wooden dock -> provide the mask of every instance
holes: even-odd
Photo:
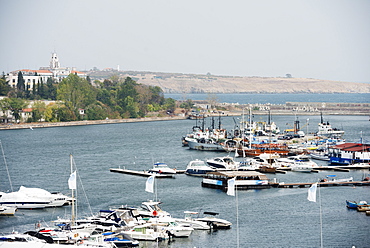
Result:
[[[370,181],[361,181],[341,182],[337,182],[333,181],[335,182],[318,182],[318,185],[320,185],[320,187],[347,186],[370,186]],[[270,183],[271,186],[277,188],[296,188],[294,187],[302,188],[309,187],[314,183]]]

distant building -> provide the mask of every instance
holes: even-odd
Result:
[[[33,89],[33,85],[37,85],[37,83],[46,83],[49,78],[53,78],[56,82],[60,82],[64,78],[65,78],[72,73],[77,75],[81,77],[86,77],[87,74],[76,70],[76,68],[72,67],[66,67],[64,68],[60,67],[60,63],[57,54],[53,52],[49,67],[42,67],[38,70],[22,69],[11,72],[6,75],[6,79],[9,85],[14,88],[16,87],[18,80],[18,73],[21,72],[24,80],[26,89],[31,90]]]

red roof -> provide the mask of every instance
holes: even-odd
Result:
[[[355,143],[343,143],[345,144],[336,145],[330,148],[338,149],[344,151],[368,151],[370,150],[370,146],[369,144]]]

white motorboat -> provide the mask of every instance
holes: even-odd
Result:
[[[281,158],[277,160],[282,163],[284,166],[289,167],[293,170],[291,171],[302,172],[310,172],[316,168],[318,167],[317,163],[313,162],[308,156],[304,155],[299,155],[295,156],[291,156],[286,158]]]
[[[337,178],[336,175],[327,175],[326,178],[320,180],[320,182],[328,183],[343,182],[351,182],[353,181],[353,177],[340,179]]]
[[[167,212],[163,210],[159,207],[159,204],[161,204],[161,202],[151,201],[151,200],[147,202],[143,202],[140,207],[136,209],[138,214],[139,215],[143,217],[163,217],[165,216],[170,217],[171,215]]]
[[[165,174],[176,174],[176,170],[168,167],[169,166],[165,163],[158,162],[154,164],[152,169],[149,170],[150,173]]]
[[[121,232],[128,235],[132,238],[136,240],[143,240],[152,241],[168,239],[169,237],[164,227],[159,228],[158,226],[154,226],[149,223],[145,223],[147,224],[139,225],[135,226],[135,227],[128,231],[123,231]]]
[[[12,192],[8,193],[0,192],[0,206],[11,206],[15,207],[19,209],[33,209],[51,207],[58,207],[69,204],[70,200],[69,197],[59,193],[51,193],[43,189],[37,188],[28,188],[21,185],[19,191]]]
[[[201,221],[206,223],[214,229],[230,229],[232,224],[232,223],[228,221],[223,219],[218,218],[214,217],[220,214],[219,213],[213,212],[204,212],[204,215],[209,215],[200,218],[196,218],[193,220]]]
[[[209,159],[206,161],[208,165],[214,168],[218,169],[231,170],[235,170],[239,167],[240,163],[241,162],[236,162],[233,158],[229,156],[224,156],[226,157],[217,157],[210,159]]]
[[[158,227],[158,229],[164,228],[168,234],[174,237],[189,237],[194,229],[190,226],[179,223],[173,218],[169,217],[159,217],[155,218],[150,218],[147,223],[151,223],[153,225]]]
[[[196,159],[189,162],[186,168],[185,174],[193,176],[204,176],[207,172],[211,172],[216,170],[209,166],[204,162],[204,161]]]
[[[10,215],[14,215],[17,210],[17,208],[13,206],[0,206],[0,216],[7,215],[7,216]]]
[[[189,226],[196,230],[208,230],[212,227],[206,223],[207,222],[195,220],[194,216],[199,214],[198,212],[186,211],[184,212],[185,216],[184,219],[176,218],[174,218],[176,222],[180,223],[178,224]]]

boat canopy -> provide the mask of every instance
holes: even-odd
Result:
[[[260,180],[268,180],[267,176],[266,175],[259,172],[253,171],[226,171],[222,172],[220,171],[217,171],[213,172],[209,172],[208,171],[207,176],[212,177],[218,177],[228,179],[236,177],[237,179],[242,178],[257,178]]]

